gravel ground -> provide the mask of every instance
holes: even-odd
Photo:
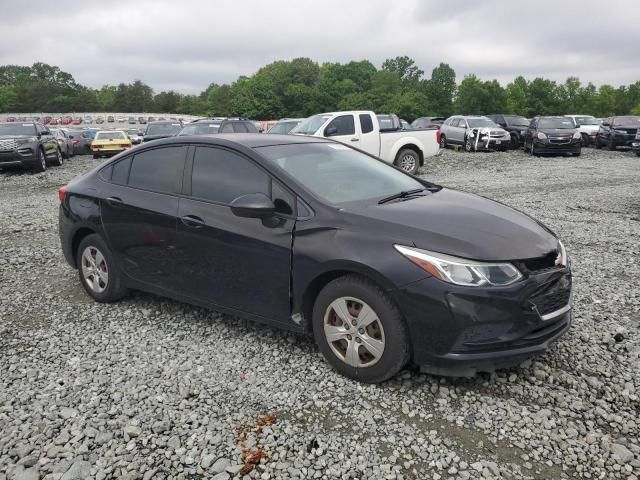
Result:
[[[35,174],[12,171],[0,175],[0,480],[77,479],[259,478],[388,479],[544,479],[587,478],[636,480],[640,470],[639,390],[640,386],[640,263],[640,159],[630,153],[586,150],[580,158],[532,158],[520,152],[463,154],[447,150],[419,173],[438,183],[492,197],[534,215],[559,234],[572,254],[575,278],[575,314],[573,328],[543,356],[510,370],[468,379],[448,379],[406,371],[384,385],[361,385],[337,375],[321,358],[312,340],[139,292],[118,303],[104,306],[91,301],[82,289],[75,273],[63,260],[57,235],[57,187],[98,163],[89,157],[75,157],[62,167]]]

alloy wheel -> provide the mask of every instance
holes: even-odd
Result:
[[[384,353],[385,345],[385,338],[383,326],[375,311],[367,304],[361,300],[353,297],[339,297],[328,306],[325,312],[323,325],[326,339],[331,349],[336,356],[345,363],[355,368],[368,367],[378,362]]]
[[[400,166],[403,171],[411,173],[416,169],[417,162],[416,155],[408,153],[401,157],[400,162]]]
[[[88,246],[83,252],[81,259],[81,263],[82,273],[85,281],[91,290],[97,293],[101,293],[105,291],[108,285],[109,274],[106,259],[99,249],[94,246]]]

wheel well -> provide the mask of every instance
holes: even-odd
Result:
[[[77,230],[73,236],[72,245],[73,262],[77,269],[77,265],[75,265],[77,256],[77,253],[79,245],[86,236],[96,233],[95,231],[89,228],[84,227]]]
[[[413,144],[409,144],[401,147],[396,156],[394,163],[397,162],[398,159],[401,151],[405,149],[413,150],[418,156],[419,160],[419,165],[422,166],[424,165],[424,158],[423,153],[419,147]]]
[[[303,316],[305,327],[308,331],[312,332],[312,317],[315,301],[320,291],[330,282],[338,278],[349,275],[356,275],[366,279],[374,283],[384,290],[386,289],[374,278],[370,275],[366,275],[361,272],[353,270],[332,270],[324,273],[315,278],[307,287],[303,295],[302,302],[301,312]]]

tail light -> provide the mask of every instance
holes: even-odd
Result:
[[[58,193],[59,200],[61,203],[65,200],[67,193],[64,185],[63,187],[59,188]]]
[[[440,144],[441,138],[441,133],[439,129],[437,130],[436,131],[436,139],[438,144]]]
[[[72,142],[74,145],[78,144],[79,142],[79,140],[77,139],[73,139]]]
[[[91,148],[102,148],[102,145],[98,144],[93,144],[92,143]]]

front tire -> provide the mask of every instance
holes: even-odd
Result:
[[[470,153],[474,151],[474,142],[472,137],[468,136],[465,138],[464,145],[465,152]]]
[[[334,280],[325,286],[318,295],[314,305],[312,318],[315,341],[326,360],[341,374],[352,379],[368,383],[380,383],[396,375],[406,364],[410,358],[409,335],[400,311],[388,295],[379,287],[368,279],[355,275],[348,275]]]
[[[588,135],[583,133],[582,136],[582,146],[584,147],[588,147],[590,142],[589,137]]]
[[[46,157],[42,148],[38,148],[37,158],[36,162],[34,166],[34,171],[39,172],[43,172],[46,170],[47,166]]]
[[[419,155],[415,150],[409,149],[402,149],[397,155],[394,164],[401,169],[407,173],[411,174],[415,174],[419,167],[420,163]]]
[[[118,300],[127,294],[128,290],[122,284],[121,275],[110,250],[102,238],[96,234],[90,234],[81,241],[76,254],[76,263],[81,283],[86,292],[97,302],[112,302]]]
[[[616,147],[613,138],[610,138],[608,142],[608,150],[612,151],[616,151]]]

